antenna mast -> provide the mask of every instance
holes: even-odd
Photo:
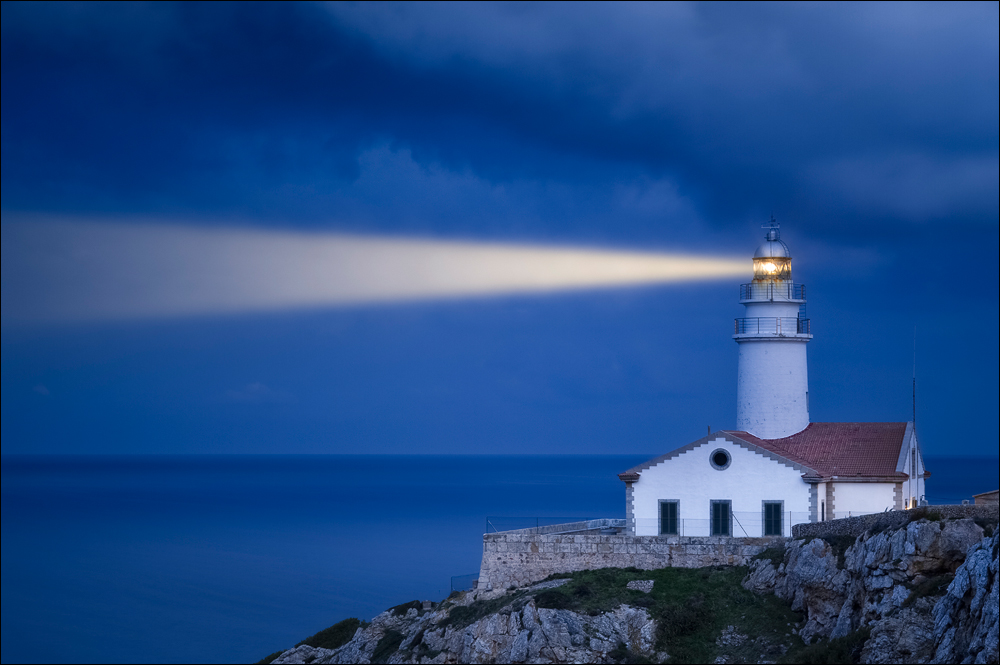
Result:
[[[913,325],[913,427],[916,428],[917,424],[917,327]]]

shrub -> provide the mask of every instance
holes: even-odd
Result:
[[[624,642],[619,641],[618,645],[612,650],[608,652],[608,657],[617,662],[622,662],[627,658],[630,652],[628,650]]]
[[[383,663],[387,662],[391,655],[398,650],[405,636],[401,633],[395,630],[388,630],[378,642],[371,656],[371,662],[376,663]]]
[[[618,646],[614,649],[608,652],[608,657],[615,662],[622,663],[633,663],[640,664],[651,663],[652,661],[642,655],[631,652],[626,646],[624,642],[619,642]]]
[[[984,537],[991,537],[997,528],[998,524],[998,520],[994,518],[974,517],[974,522],[984,530]]]
[[[632,600],[630,604],[634,606],[648,609],[654,607],[656,604],[656,600],[649,595],[644,595],[639,597]]]
[[[538,594],[535,598],[536,606],[540,608],[553,609],[568,609],[571,604],[571,598],[557,589],[548,589]]]
[[[776,567],[784,562],[785,552],[785,547],[784,542],[775,546],[770,547],[761,552],[753,557],[752,560],[769,560]]]
[[[919,598],[927,596],[934,596],[941,595],[954,578],[954,573],[947,573],[935,577],[929,578],[914,587],[909,595],[903,603],[902,607],[909,607]]]
[[[300,642],[295,646],[306,645],[316,648],[332,649],[336,649],[342,646],[351,640],[358,628],[362,627],[367,624],[356,618],[348,618],[328,628],[323,630]]]
[[[457,627],[464,627],[474,622],[476,613],[475,608],[471,606],[456,606],[449,611],[448,616],[445,620],[441,621],[438,625],[442,627],[451,624]]]
[[[778,662],[783,663],[797,663],[805,665],[822,664],[844,664],[848,665],[860,662],[861,651],[870,634],[870,628],[865,628],[858,631],[853,632],[843,637],[829,640],[823,640],[786,653]]]
[[[391,608],[393,615],[398,616],[405,616],[410,609],[416,609],[419,615],[423,613],[422,604],[419,600],[415,600],[398,605]]]
[[[711,620],[710,614],[706,609],[703,594],[698,593],[691,596],[683,603],[667,603],[659,613],[658,643],[665,644],[671,640],[692,634],[700,629]]]
[[[526,591],[516,592],[513,596],[508,595],[484,601],[477,601],[467,606],[453,606],[448,612],[448,616],[437,624],[440,628],[450,625],[457,629],[461,629],[490,614],[499,612],[509,606],[513,609],[520,609],[526,603]]]

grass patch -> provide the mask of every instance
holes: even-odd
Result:
[[[917,585],[912,589],[910,594],[903,603],[901,607],[908,607],[912,605],[920,598],[928,596],[935,596],[943,594],[947,587],[954,578],[954,573],[948,573],[929,578]]]
[[[718,567],[700,569],[668,568],[657,570],[641,570],[636,568],[588,570],[560,576],[571,580],[562,586],[541,591],[534,596],[539,608],[564,609],[593,616],[616,609],[623,604],[645,608],[659,623],[655,649],[670,653],[670,663],[692,663],[713,662],[718,655],[727,654],[734,662],[756,662],[761,659],[773,660],[781,653],[765,653],[769,646],[800,644],[798,638],[790,635],[790,624],[797,624],[802,618],[773,595],[759,596],[742,588],[740,583],[747,573],[746,567]],[[724,628],[734,625],[739,632],[759,639],[738,647],[717,645],[716,640]],[[512,603],[509,597],[475,604],[466,609],[469,616],[484,616],[499,609],[485,607],[491,602]],[[630,652],[625,645],[620,645],[612,657],[620,662],[649,662],[644,656]],[[654,587],[649,594],[625,588],[629,580],[654,580]],[[514,608],[527,602],[531,596],[526,594],[515,602]],[[460,608],[453,608],[452,620],[458,625],[453,613]],[[467,625],[464,615],[461,624]]]
[[[512,610],[520,610],[530,598],[525,590],[513,594],[509,594],[485,601],[477,601],[467,606],[455,606],[450,609],[446,618],[437,624],[438,627],[452,626],[456,629],[462,629],[484,617],[502,611],[509,605]]]
[[[306,645],[315,648],[336,649],[346,644],[352,639],[358,628],[363,628],[369,624],[356,618],[348,618],[337,623],[297,643],[295,647]],[[271,654],[259,661],[257,665],[270,665],[284,650]]]
[[[931,509],[927,506],[921,506],[907,511],[908,518],[908,522],[912,522],[921,519],[926,519],[929,521],[940,521],[942,517],[939,511]]]
[[[788,651],[778,662],[808,665],[819,664],[852,664],[860,662],[861,651],[870,634],[870,628],[864,628],[837,639],[825,640]]]
[[[571,579],[573,575],[572,573],[553,573],[544,579],[542,582],[558,580],[563,579]]]
[[[356,618],[348,618],[324,630],[319,632],[295,645],[296,646],[307,645],[314,648],[336,649],[342,646],[351,640],[358,628],[364,627],[367,624]]]
[[[388,630],[379,641],[374,650],[371,657],[371,662],[376,663],[385,663],[394,653],[398,651],[401,644],[405,637],[403,634],[395,630]]]
[[[778,543],[780,544],[768,548],[753,557],[752,560],[768,560],[777,568],[780,564],[784,562],[785,552],[785,547],[784,543]]]
[[[438,656],[442,651],[431,649],[423,642],[425,629],[421,629],[413,638],[408,649],[411,653],[412,659],[419,662],[424,658],[432,660]]]
[[[422,602],[418,600],[414,600],[412,601],[395,606],[390,609],[394,616],[400,617],[405,616],[410,609],[414,609],[418,611],[418,616],[423,614],[425,612],[422,608]]]

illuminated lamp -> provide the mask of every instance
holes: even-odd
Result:
[[[765,242],[758,247],[753,258],[754,282],[787,280],[791,280],[791,257],[787,245],[779,239],[778,228],[770,228],[765,238]]]

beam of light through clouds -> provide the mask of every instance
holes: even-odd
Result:
[[[358,304],[496,296],[728,278],[749,273],[747,260],[726,257],[338,234],[199,227],[162,224],[131,224],[56,220],[4,222],[2,250],[2,315],[4,324],[122,320],[237,313]]]

